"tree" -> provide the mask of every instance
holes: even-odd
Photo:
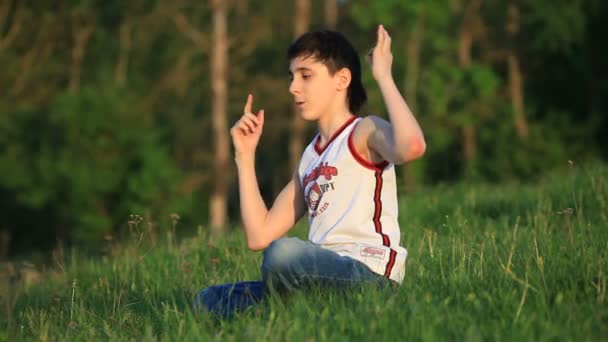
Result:
[[[82,64],[86,49],[95,27],[91,13],[92,12],[85,7],[77,6],[70,14],[70,26],[73,40],[73,44],[71,54],[71,62],[69,70],[69,91],[73,93],[77,92],[80,89]]]
[[[523,83],[523,77],[520,65],[519,57],[516,48],[516,44],[517,36],[520,30],[520,13],[519,8],[515,0],[510,0],[508,6],[508,21],[506,29],[510,39],[510,46],[507,59],[508,63],[509,87],[515,128],[520,139],[527,139],[529,134],[528,124],[525,115]]]
[[[300,117],[294,103],[293,108],[293,117],[291,134],[290,139],[290,148],[289,153],[290,157],[289,168],[292,171],[296,169],[302,153],[303,149],[304,120]],[[311,8],[310,0],[295,0],[294,27],[294,35],[296,38],[308,31],[310,24],[310,6]]]
[[[466,71],[470,69],[472,57],[472,49],[475,31],[480,30],[480,22],[479,11],[482,4],[482,0],[465,0],[462,9],[462,21],[460,29],[458,51],[458,62],[461,68]],[[476,138],[475,119],[465,119],[462,129],[462,154],[466,169],[470,170],[475,157],[477,148],[476,143]]]
[[[325,0],[325,24],[328,29],[335,29],[337,25],[338,19],[338,0]]]
[[[215,235],[220,234],[225,226],[227,219],[227,184],[225,176],[229,167],[229,153],[228,128],[226,116],[227,108],[227,79],[228,49],[227,24],[226,20],[227,14],[227,8],[224,0],[211,0],[213,12],[213,30],[211,58],[212,91],[213,95],[212,106],[213,129],[215,145],[214,170],[214,183],[210,201],[211,229]]]

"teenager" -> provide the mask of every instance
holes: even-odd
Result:
[[[361,68],[357,52],[341,33],[330,31],[309,32],[298,38],[288,49],[290,83],[289,90],[302,118],[317,123],[318,133],[306,148],[292,178],[278,196],[270,209],[266,207],[259,190],[254,166],[256,148],[263,130],[265,118],[264,110],[252,113],[253,97],[249,94],[241,117],[230,130],[235,151],[240,195],[240,209],[249,249],[257,251],[263,249],[262,280],[212,286],[199,293],[195,301],[196,307],[225,317],[254,304],[270,293],[283,293],[316,286],[328,286],[346,288],[366,283],[402,283],[407,252],[400,244],[400,228],[398,222],[398,206],[394,165],[411,161],[423,155],[426,146],[421,129],[394,82],[391,69],[392,64],[391,37],[381,24],[377,30],[377,41],[368,58],[372,73],[381,91],[390,121],[372,115],[361,116],[367,96],[361,80]],[[308,241],[292,238],[282,238],[305,213],[308,217],[309,231]]]

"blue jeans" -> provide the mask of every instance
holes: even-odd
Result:
[[[216,316],[227,318],[236,312],[241,311],[258,303],[271,293],[280,295],[313,287],[323,287],[343,289],[365,284],[376,284],[384,286],[394,282],[371,271],[365,264],[353,259],[323,248],[309,241],[305,241],[295,238],[282,238],[271,243],[264,253],[262,267],[262,281],[253,281],[225,284],[208,287],[200,292],[194,300],[195,311],[205,310]]]

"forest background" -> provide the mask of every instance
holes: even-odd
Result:
[[[169,230],[184,234],[202,229],[218,236],[239,223],[237,187],[228,129],[239,116],[248,93],[255,94],[254,107],[266,109],[267,124],[257,154],[258,179],[268,205],[288,180],[300,153],[317,128],[296,117],[288,87],[286,48],[298,35],[309,30],[329,28],[343,32],[363,55],[374,44],[376,24],[383,23],[393,37],[394,76],[425,132],[428,148],[422,159],[397,169],[400,191],[405,201],[419,189],[444,183],[531,182],[551,170],[608,158],[608,49],[604,46],[608,30],[601,20],[608,15],[608,2],[599,0],[471,0],[295,1],[212,0],[204,2],[180,0],[72,1],[0,0],[0,241],[0,260],[38,254],[73,245],[92,253],[101,253],[106,245],[131,234],[130,229],[144,219],[149,236],[162,236]],[[370,95],[366,113],[387,114],[368,67],[364,67],[364,82]]]

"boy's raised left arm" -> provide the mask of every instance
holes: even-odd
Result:
[[[416,119],[398,89],[392,77],[392,66],[391,39],[388,33],[383,26],[379,25],[377,33],[377,43],[369,56],[373,76],[379,86],[389,115],[390,123],[378,116],[367,116],[359,124],[355,133],[359,146],[358,150],[369,157],[373,161],[385,160],[395,164],[399,164],[419,158],[425,153],[426,145],[422,131]]]

